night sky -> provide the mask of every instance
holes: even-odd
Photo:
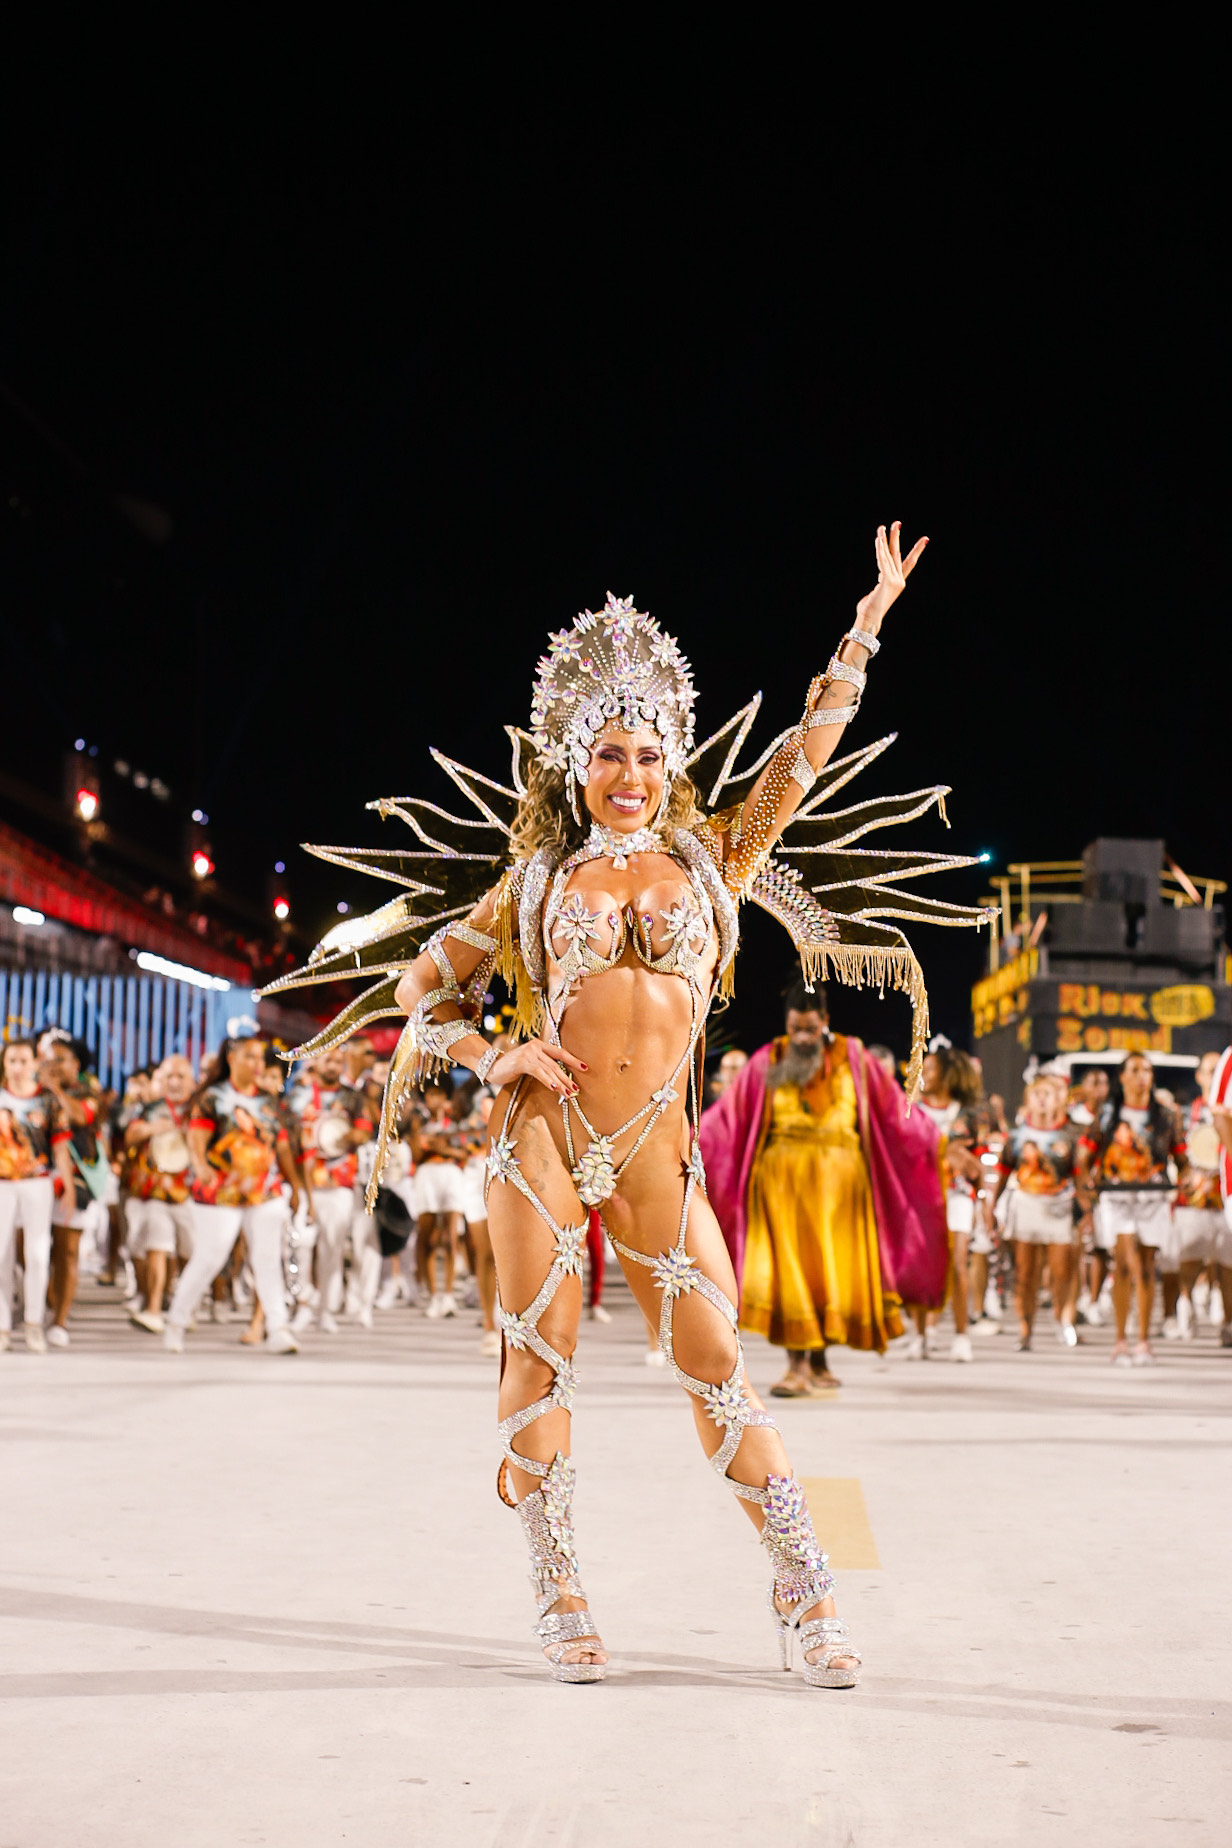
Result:
[[[952,829],[917,823],[902,839],[1007,859],[1075,857],[1095,834],[1162,835],[1187,871],[1229,876],[1209,790],[1229,660],[1216,450],[1214,263],[1207,175],[1214,151],[1196,132],[1162,156],[1145,133],[1068,129],[1065,144],[883,123],[873,135],[826,132],[788,110],[675,121],[644,112],[606,132],[562,109],[556,121],[447,119],[403,137],[333,124],[278,142],[239,121],[221,138],[63,142],[39,159],[6,203],[7,288],[0,321],[3,574],[8,681],[0,764],[52,789],[74,735],[165,778],[181,808],[206,807],[221,878],[260,897],[267,868],[286,857],[296,920],[314,935],[340,899],[375,903],[385,888],[303,861],[295,842],[389,839],[361,804],[377,794],[448,793],[427,746],[505,775],[504,721],[523,723],[544,636],[614,589],[678,634],[697,671],[699,737],[763,688],[762,741],[791,720],[871,582],[874,526],[897,517],[933,543],[887,626],[851,744],[901,734],[849,797],[946,781]],[[774,1028],[791,947],[771,922],[749,913],[735,1006],[721,1031],[750,1045]],[[912,933],[932,988],[935,1025],[966,1044],[969,984],[982,970],[983,938],[921,926]],[[837,994],[835,1022],[907,1049],[907,1003],[878,1007]],[[976,871],[925,888],[959,900],[988,888]]]

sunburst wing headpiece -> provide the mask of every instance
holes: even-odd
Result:
[[[714,828],[737,838],[745,795],[791,731],[774,739],[745,769],[735,768],[761,704],[759,694],[700,746],[694,747],[692,674],[676,642],[629,599],[609,597],[602,613],[583,612],[574,628],[553,635],[536,677],[530,732],[506,726],[512,748],[511,783],[500,783],[434,750],[432,758],[466,797],[474,813],[459,815],[421,797],[388,797],[367,806],[410,827],[418,844],[408,850],[306,846],[318,858],[387,880],[402,891],[365,917],[349,918],[325,935],[305,964],[266,987],[264,995],[340,980],[363,980],[371,984],[290,1057],[312,1056],[381,1018],[402,1016],[394,997],[399,980],[443,923],[465,917],[510,870],[510,835],[537,756],[564,772],[575,815],[599,733],[615,719],[629,731],[653,726],[662,740],[667,777],[688,770]],[[918,818],[935,805],[945,820],[945,785],[838,808],[828,805],[895,740],[893,733],[827,764],[776,844],[756,858],[739,897],[751,899],[782,923],[799,951],[806,979],[895,986],[908,992],[915,1008],[908,1094],[915,1090],[928,1029],[927,999],[920,965],[897,920],[913,919],[951,926],[979,925],[990,913],[925,898],[900,883],[920,875],[973,864],[972,856],[872,849],[855,845],[877,829]],[[409,1024],[391,1062],[372,1189],[394,1137],[402,1094],[421,1072]],[[501,973],[517,966],[516,931],[502,952]],[[506,902],[497,915],[509,933],[510,907]]]
[[[552,633],[547,654],[540,659],[532,697],[531,730],[539,753],[564,775],[572,808],[580,820],[576,788],[588,784],[591,753],[603,728],[616,720],[626,732],[652,727],[661,738],[667,779],[680,772],[692,747],[694,690],[689,665],[674,638],[665,634],[650,615],[635,610],[633,597],[618,598],[609,592],[602,612],[583,611],[572,629]]]

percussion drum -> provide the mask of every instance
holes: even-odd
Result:
[[[348,1152],[348,1139],[352,1126],[349,1120],[341,1113],[324,1113],[315,1124],[315,1144],[317,1152],[325,1160],[335,1159]]]
[[[170,1174],[181,1173],[190,1166],[190,1151],[182,1130],[175,1128],[154,1133],[150,1139],[150,1156],[152,1164],[158,1171]]]

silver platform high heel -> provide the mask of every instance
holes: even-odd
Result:
[[[564,1597],[586,1597],[580,1580],[572,1526],[572,1501],[575,1472],[571,1460],[559,1452],[543,1477],[542,1486],[516,1505],[530,1551],[538,1617],[534,1632],[541,1643],[555,1681],[586,1684],[605,1680],[607,1664],[564,1662],[561,1658],[587,1639],[594,1638],[600,1648],[599,1633],[590,1611],[554,1612],[552,1607]]]
[[[789,1672],[792,1666],[792,1639],[798,1635],[801,1650],[803,1678],[807,1686],[823,1688],[849,1688],[858,1684],[857,1668],[831,1666],[837,1660],[863,1662],[859,1652],[852,1643],[844,1620],[837,1617],[804,1618],[804,1614],[833,1593],[834,1581],[815,1535],[802,1486],[796,1477],[770,1477],[760,1498],[765,1517],[762,1540],[773,1562],[774,1578],[767,1598],[779,1644],[782,1668]],[[792,1608],[784,1615],[775,1600],[787,1603]],[[810,1663],[808,1653],[820,1649],[819,1660]]]

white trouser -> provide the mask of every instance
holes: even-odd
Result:
[[[183,1329],[192,1316],[201,1297],[224,1266],[241,1231],[245,1236],[258,1297],[265,1314],[267,1333],[282,1328],[288,1320],[282,1262],[282,1239],[287,1207],[280,1197],[250,1207],[212,1206],[193,1202],[193,1252],[178,1281],[167,1320]]]
[[[140,1200],[130,1198],[126,1205],[128,1251],[132,1258],[148,1256],[152,1252],[162,1252],[172,1256],[178,1250],[181,1258],[187,1259],[192,1252],[193,1208],[190,1202],[176,1203],[154,1199]]]
[[[26,1323],[42,1326],[45,1316],[51,1249],[51,1228],[54,1198],[53,1182],[49,1176],[17,1181],[0,1181],[0,1329],[11,1330],[11,1309],[13,1292],[16,1227],[19,1221],[23,1230],[24,1252],[24,1310]]]
[[[358,1281],[358,1289],[361,1307],[369,1310],[373,1307],[379,1290],[382,1264],[378,1231],[374,1217],[366,1211],[363,1190],[356,1188],[352,1197],[351,1237],[352,1245],[352,1259]]]
[[[354,1209],[353,1191],[348,1187],[316,1188],[313,1193],[314,1226],[308,1225],[305,1232],[317,1247],[317,1285],[321,1307],[333,1313],[341,1294],[340,1281],[347,1240]],[[310,1264],[309,1257],[302,1266],[307,1274]]]

